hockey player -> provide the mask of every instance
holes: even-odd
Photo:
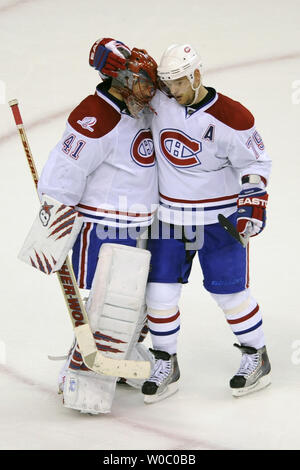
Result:
[[[177,391],[180,374],[177,359],[177,342],[180,326],[180,313],[178,307],[182,284],[187,284],[194,256],[198,254],[204,278],[204,286],[224,312],[227,322],[240,344],[235,344],[243,354],[240,368],[230,381],[230,387],[234,396],[243,395],[267,386],[270,382],[270,364],[266,349],[261,310],[249,289],[249,266],[248,251],[225,231],[218,222],[218,215],[222,214],[234,224],[241,235],[246,238],[258,235],[265,226],[268,195],[266,187],[270,172],[271,162],[261,137],[256,129],[253,115],[242,105],[212,88],[203,85],[201,59],[191,45],[175,45],[169,47],[162,56],[158,69],[162,92],[158,92],[151,103],[156,111],[151,124],[158,166],[160,201],[159,215],[160,225],[159,237],[150,239],[148,246],[152,253],[152,265],[147,292],[148,321],[153,343],[153,353],[156,360],[152,375],[144,384],[142,390],[147,404],[162,399]],[[184,236],[178,236],[178,227],[184,227]]]
[[[156,90],[156,63],[144,50],[135,48],[131,51],[122,43],[108,39],[96,41],[90,52],[90,64],[99,63],[103,54],[107,61],[108,57],[104,45],[108,42],[114,51],[118,67],[118,72],[115,77],[98,85],[95,94],[87,97],[71,112],[63,136],[51,152],[41,174],[38,187],[39,192],[54,198],[65,205],[74,207],[83,217],[84,223],[73,247],[72,262],[79,287],[90,291],[97,264],[99,250],[103,243],[116,243],[135,247],[139,236],[152,222],[158,201],[157,171],[152,136],[149,128],[151,111],[148,105]],[[102,379],[87,369],[83,363],[79,349],[75,344],[61,376],[63,380],[68,370],[80,378],[85,374],[85,388],[90,374],[93,381]],[[69,405],[65,395],[69,392],[64,390],[64,405],[83,411],[93,413],[110,411],[111,399],[103,404],[100,384],[98,389],[101,401],[100,406],[87,405],[85,396],[85,406],[77,400],[74,406]],[[96,338],[98,350],[115,352],[119,349],[115,346],[123,342],[115,338],[103,338],[98,334]],[[110,389],[110,394],[113,394],[115,381]],[[97,403],[97,397],[92,399]]]

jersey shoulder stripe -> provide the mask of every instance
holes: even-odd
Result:
[[[254,125],[254,117],[248,109],[244,107],[241,103],[237,102],[226,96],[218,93],[218,99],[211,107],[207,108],[204,112],[210,114],[223,123],[235,130],[241,131],[251,129]]]
[[[75,131],[87,137],[96,139],[104,136],[113,130],[121,119],[121,114],[109,102],[102,99],[99,95],[95,94],[96,95],[90,95],[81,102],[71,113],[68,119],[68,122]]]

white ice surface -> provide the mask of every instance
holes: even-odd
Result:
[[[127,1],[115,0],[111,3],[101,0],[0,0],[0,88],[6,87],[6,103],[0,95],[1,217],[1,268],[0,391],[0,449],[300,449],[299,421],[300,411],[300,361],[299,256],[298,239],[299,233],[300,105],[293,101],[294,86],[300,78],[300,4],[298,0],[241,2],[237,0],[205,2],[201,0]],[[60,364],[48,361],[47,354],[64,354],[71,343],[73,334],[56,277],[48,278],[18,261],[17,254],[30,227],[38,207],[36,194],[7,100],[18,98],[36,164],[40,172],[50,150],[62,134],[68,113],[85,96],[93,92],[98,78],[88,64],[88,51],[95,39],[105,36],[116,37],[129,45],[146,48],[157,60],[168,45],[175,42],[191,42],[201,51],[206,70],[205,83],[240,101],[252,111],[274,164],[271,182],[267,230],[251,242],[251,288],[263,310],[265,335],[273,369],[273,385],[261,392],[238,399],[232,398],[227,383],[240,364],[239,353],[231,346],[235,340],[222,314],[202,285],[202,273],[195,261],[189,285],[185,286],[181,302],[182,326],[179,344],[179,360],[182,376],[180,391],[177,395],[154,405],[145,405],[137,390],[118,387],[112,414],[95,417],[83,416],[64,408],[56,391],[56,380]]]

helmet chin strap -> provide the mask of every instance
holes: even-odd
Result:
[[[186,106],[191,106],[195,104],[197,101],[199,94],[200,89],[202,82],[201,78],[200,77],[200,82],[198,86],[198,87],[195,88],[193,84],[194,84],[194,71],[192,77],[188,77],[189,81],[190,81],[191,87],[194,92],[194,97],[191,103],[190,103]]]
[[[190,106],[194,105],[197,101],[199,95],[200,85],[195,89],[192,87],[193,91],[195,92],[193,101],[187,105]]]

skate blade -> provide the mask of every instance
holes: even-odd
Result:
[[[163,392],[159,394],[149,395],[144,395],[144,402],[145,404],[149,404],[156,403],[174,394],[178,391],[179,387],[179,381],[172,383],[166,387]]]
[[[272,375],[268,374],[267,375],[262,377],[258,382],[250,386],[245,388],[231,389],[232,391],[232,395],[235,397],[240,397],[248,394],[253,393],[262,389],[265,388],[271,384],[271,376]]]

